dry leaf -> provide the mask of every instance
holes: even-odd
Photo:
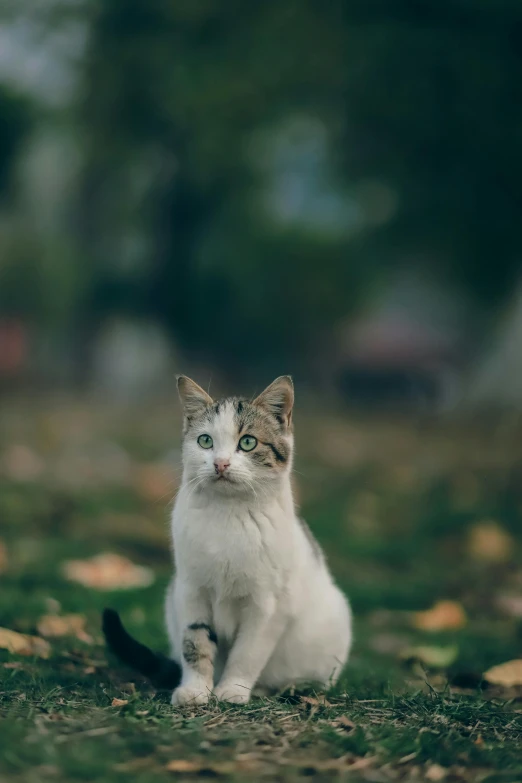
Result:
[[[138,587],[145,587],[151,585],[154,580],[154,575],[151,569],[136,565],[126,558],[112,553],[103,553],[87,560],[76,560],[66,561],[63,565],[63,573],[68,580],[78,582],[84,586],[102,590],[130,589]]]
[[[513,551],[514,543],[512,536],[503,529],[499,524],[494,521],[487,521],[475,525],[469,530],[468,547],[468,551],[471,557],[480,560],[497,563],[501,562],[505,562],[509,560]]]
[[[522,659],[515,659],[491,668],[484,673],[484,679],[491,684],[507,687],[519,686],[522,685]]]
[[[45,615],[40,618],[37,624],[38,632],[45,637],[51,637],[74,636],[80,640],[88,644],[93,644],[94,640],[85,630],[86,618],[78,614],[60,615]]]
[[[0,574],[5,572],[7,569],[8,561],[8,557],[7,550],[6,546],[2,540],[0,540]]]
[[[496,602],[499,608],[509,615],[516,618],[522,618],[522,595],[510,594],[503,594],[498,597]]]
[[[23,667],[21,662],[5,662],[7,663],[3,663],[3,668],[7,669],[16,670],[22,669]]]
[[[199,776],[212,777],[222,775],[227,777],[241,771],[252,771],[257,766],[256,762],[249,759],[239,759],[234,762],[196,762],[178,759],[170,761],[166,766],[166,771],[190,774],[195,774]]]
[[[406,648],[400,655],[401,659],[407,661],[415,660],[420,662],[431,668],[439,668],[444,669],[451,665],[458,657],[458,646],[446,646],[442,647],[434,646],[418,646],[416,647]]]
[[[343,729],[344,731],[348,732],[352,731],[356,727],[354,722],[350,720],[347,716],[341,715],[331,722],[334,727]]]
[[[14,654],[31,656],[34,655],[45,659],[50,656],[51,648],[48,642],[38,637],[21,634],[9,629],[4,628],[0,628],[0,648],[7,649],[10,653]]]
[[[171,772],[190,773],[195,773],[201,771],[201,764],[191,761],[179,759],[170,761],[166,766],[166,770]]]
[[[425,611],[413,613],[413,625],[420,630],[433,631],[453,630],[462,628],[467,622],[466,615],[462,606],[458,602],[446,600],[437,602],[431,609]]]
[[[307,709],[315,707],[332,707],[331,703],[328,701],[324,695],[318,695],[317,698],[305,696],[301,696],[300,699],[301,704],[305,706]]]
[[[437,764],[431,764],[426,771],[425,776],[427,780],[432,781],[440,781],[444,779],[448,775],[448,770],[441,766]]]
[[[122,707],[128,704],[129,703],[127,699],[121,699],[114,697],[111,703],[111,706],[116,707]]]

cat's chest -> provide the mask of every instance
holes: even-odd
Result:
[[[173,534],[177,561],[191,581],[208,588],[216,604],[229,598],[243,598],[259,590],[266,589],[275,578],[278,570],[277,543],[272,520],[266,515],[247,509],[224,512],[218,509],[210,512],[193,511],[185,516],[181,529]]]

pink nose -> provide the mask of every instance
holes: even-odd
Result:
[[[214,461],[215,471],[217,475],[223,475],[230,466],[230,461],[226,458],[219,458]]]

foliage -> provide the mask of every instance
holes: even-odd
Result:
[[[408,2],[271,2],[260,4],[198,2],[170,4],[133,0],[132,4],[104,3],[97,6],[85,66],[85,96],[81,121],[88,145],[87,172],[95,168],[99,181],[91,219],[109,232],[127,229],[113,217],[126,199],[121,172],[151,158],[162,171],[131,210],[151,241],[151,267],[144,293],[140,275],[112,280],[122,292],[120,305],[159,311],[184,344],[226,358],[244,359],[252,339],[260,353],[310,347],[312,335],[333,325],[368,293],[368,287],[395,267],[408,264],[429,266],[491,303],[508,293],[519,270],[519,185],[522,169],[518,140],[522,121],[522,12],[518,3]],[[248,153],[255,130],[271,128],[291,116],[316,117],[327,133],[329,161],[336,173],[332,186],[354,201],[363,217],[348,235],[318,235],[310,225],[288,232],[267,221],[259,204],[259,190],[266,172],[252,167]],[[389,202],[379,218],[379,198]],[[102,268],[108,259],[100,250]],[[245,327],[235,336],[238,321]]]
[[[310,353],[318,335],[328,334],[398,268],[410,266],[427,269],[493,308],[509,294],[519,274],[522,98],[522,8],[516,1],[460,0],[413,3],[408,0],[334,0],[326,4],[311,0],[268,0],[262,3],[144,0],[86,0],[73,4],[56,1],[37,11],[24,9],[44,30],[77,21],[87,32],[87,47],[76,64],[79,78],[73,122],[83,161],[73,218],[79,256],[88,270],[76,314],[80,324],[94,326],[111,312],[158,316],[184,347],[223,364],[243,364],[248,356],[277,365],[288,354]],[[300,128],[280,151],[281,136],[291,123]],[[283,215],[292,206],[292,219]]]

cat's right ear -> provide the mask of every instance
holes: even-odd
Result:
[[[177,377],[178,391],[182,406],[185,419],[188,420],[192,417],[199,415],[209,406],[213,404],[212,398],[196,383],[191,379],[186,376],[181,375]]]

